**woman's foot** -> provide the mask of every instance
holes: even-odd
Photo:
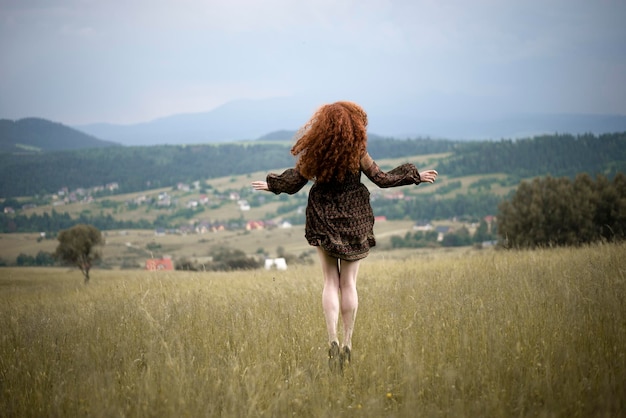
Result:
[[[340,372],[342,366],[340,356],[341,358],[340,350],[338,342],[333,341],[330,346],[328,354],[329,360],[329,366],[332,372]]]
[[[350,364],[351,360],[351,350],[348,346],[344,346],[342,351],[340,355],[340,366],[342,370],[346,366]]]

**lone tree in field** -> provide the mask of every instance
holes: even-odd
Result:
[[[59,245],[56,247],[55,258],[68,265],[75,265],[80,269],[84,276],[84,283],[87,284],[90,278],[89,273],[94,262],[98,261],[101,257],[98,247],[104,245],[104,240],[100,230],[90,225],[79,224],[69,229],[61,231],[58,236]]]

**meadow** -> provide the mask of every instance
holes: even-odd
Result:
[[[57,268],[0,268],[0,416],[9,417],[232,417],[352,417],[619,417],[626,413],[626,245],[604,245],[531,251],[416,252],[402,259],[380,256],[363,261],[359,278],[360,304],[353,343],[352,362],[342,375],[330,373],[327,361],[327,340],[321,308],[321,279],[318,265],[294,266],[285,271],[209,272],[93,270],[91,283],[83,286],[80,271]]]

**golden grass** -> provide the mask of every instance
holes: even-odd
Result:
[[[320,300],[322,282],[318,265],[295,267],[283,272],[261,270],[248,272],[218,273],[93,271],[91,284],[84,286],[79,271],[59,269],[0,269],[0,410],[5,417],[74,416],[192,417],[211,416],[286,416],[323,417],[337,416],[398,417],[623,416],[626,412],[626,245],[602,245],[579,249],[560,249],[525,252],[455,252],[431,257],[425,251],[403,260],[378,258],[363,261],[359,280],[360,304],[353,344],[353,363],[341,377],[328,371],[326,338]]]

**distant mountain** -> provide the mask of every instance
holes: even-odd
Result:
[[[188,114],[179,114],[143,123],[129,125],[99,124],[75,126],[80,130],[99,138],[133,146],[177,144],[220,143],[243,140],[268,139],[292,139],[286,137],[305,123],[320,103],[296,98],[275,98],[263,100],[240,100],[227,103],[209,112]],[[595,135],[626,131],[626,115],[554,114],[518,114],[464,118],[442,117],[436,118],[422,115],[420,109],[424,109],[424,103],[404,103],[400,112],[397,105],[384,105],[370,106],[366,109],[370,117],[370,138],[374,137],[373,133],[383,137],[407,138],[425,137],[455,140],[517,138],[556,133],[581,134],[590,133]]]
[[[278,131],[271,132],[262,136],[257,139],[259,141],[293,141],[297,133],[297,130],[280,130]],[[387,139],[391,139],[391,138],[378,135],[370,133],[368,133],[368,141],[375,141]]]
[[[141,146],[148,145],[214,143],[222,143],[243,140],[254,140],[268,133],[283,129],[297,130],[310,116],[311,109],[304,104],[287,98],[277,98],[265,100],[244,100],[229,102],[209,112],[188,114],[179,114],[154,120],[149,122],[130,125],[96,124],[75,126],[80,130],[100,138],[121,143],[125,145]]]
[[[31,152],[54,151],[70,150],[116,146],[120,146],[120,144],[108,141],[104,141],[65,125],[38,118],[26,118],[15,121],[4,119],[0,119],[0,152],[14,153],[19,152]]]
[[[468,139],[517,139],[544,135],[563,134],[582,135],[587,134],[600,135],[610,133],[626,132],[626,115],[596,114],[516,114],[497,117],[453,122],[444,126],[445,122],[429,125],[434,132],[446,132],[445,138]]]
[[[274,131],[257,138],[258,141],[289,141],[293,139],[297,133],[297,130],[281,130],[277,131]]]

